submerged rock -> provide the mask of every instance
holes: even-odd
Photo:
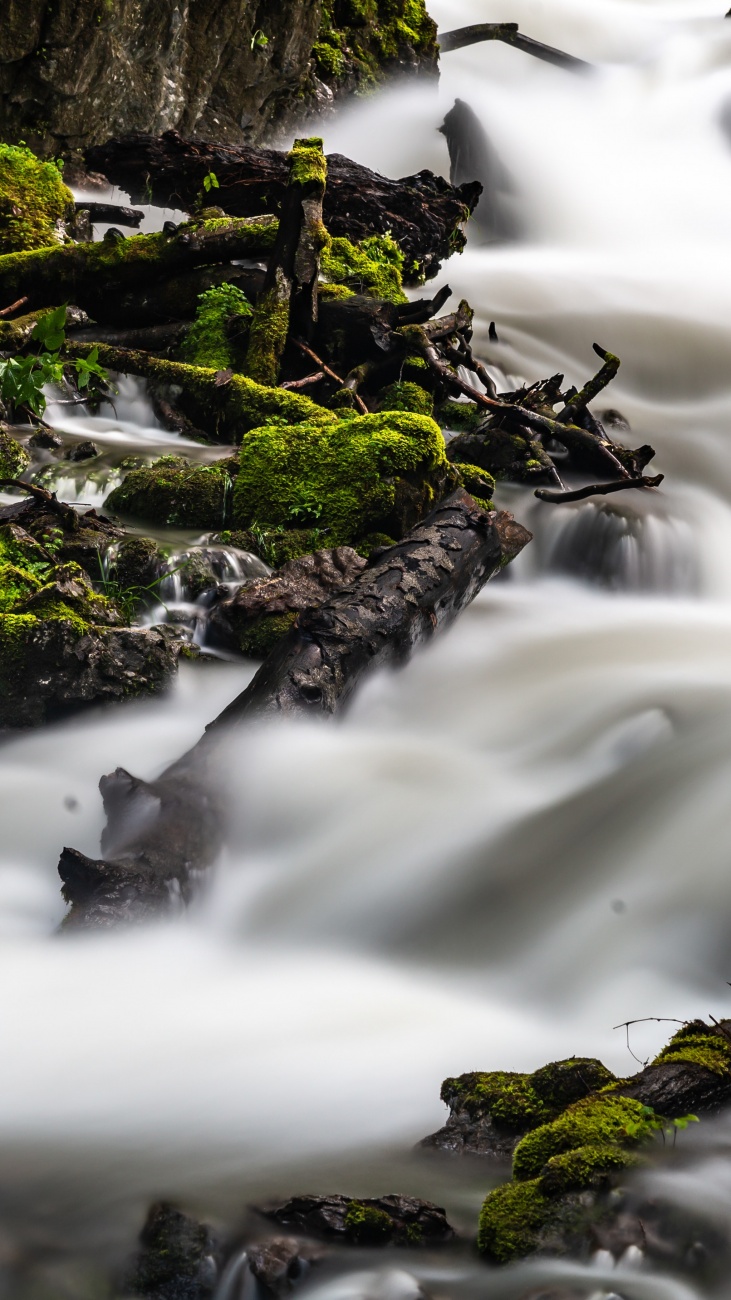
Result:
[[[343,1195],[324,1196],[302,1195],[279,1204],[260,1207],[260,1212],[284,1226],[316,1237],[337,1238],[354,1245],[405,1245],[440,1244],[452,1240],[455,1235],[442,1208],[414,1197],[390,1195],[381,1198],[356,1200]]]
[[[66,459],[72,462],[81,462],[96,457],[99,453],[99,449],[93,441],[87,440],[79,443],[70,449],[66,455]]]
[[[253,658],[265,658],[279,638],[289,629],[300,612],[317,607],[330,593],[348,584],[366,567],[366,561],[349,546],[329,550],[322,550],[287,563],[276,573],[241,587],[232,598],[216,606],[210,616],[208,628],[220,642]]]

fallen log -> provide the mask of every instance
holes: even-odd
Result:
[[[113,223],[129,228],[139,228],[144,218],[144,212],[138,209],[112,204],[93,201],[77,200],[74,205],[76,212],[83,212],[87,214],[92,223]]]
[[[201,741],[154,782],[142,782],[121,769],[102,780],[101,788],[108,820],[102,842],[103,860],[90,860],[70,849],[64,849],[59,866],[66,900],[72,905],[66,923],[84,927],[122,923],[179,906],[190,898],[198,875],[215,861],[225,831],[220,802],[211,792],[220,789],[219,755],[233,727],[264,717],[330,717],[343,710],[364,675],[373,668],[405,662],[412,650],[454,620],[488,580],[523,549],[531,537],[508,513],[484,513],[462,488],[447,498],[401,542],[376,556],[353,582],[331,595],[320,607],[304,614],[263,663],[249,687],[208,727]]]
[[[132,135],[89,148],[84,156],[88,167],[107,176],[136,202],[144,201],[191,211],[198,202],[206,176],[213,172],[218,182],[215,202],[229,215],[247,217],[280,210],[288,182],[287,154],[276,150],[188,141],[172,130],[160,136]],[[440,263],[464,246],[463,224],[474,209],[482,191],[478,182],[455,187],[427,170],[393,181],[338,154],[328,156],[328,185],[324,203],[324,220],[331,236],[359,240],[373,234],[391,234],[405,255],[406,283],[416,284],[439,273]]]
[[[441,54],[448,53],[478,43],[491,40],[497,40],[511,45],[541,60],[574,72],[584,72],[592,70],[592,65],[584,60],[542,43],[522,34],[517,23],[486,23],[470,25],[441,34],[438,39]]]
[[[125,293],[148,291],[152,283],[198,267],[247,258],[268,258],[275,241],[278,225],[275,216],[263,216],[257,219],[228,218],[180,226],[174,235],[163,232],[91,244],[74,244],[0,256],[0,301],[10,301],[21,296],[28,297],[28,311],[63,301],[76,303],[101,323],[116,324],[115,299]]]

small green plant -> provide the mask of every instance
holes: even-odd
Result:
[[[678,1131],[683,1131],[693,1122],[700,1122],[696,1115],[690,1114],[669,1121],[658,1115],[652,1107],[644,1105],[641,1113],[642,1117],[635,1121],[629,1121],[624,1125],[627,1136],[632,1137],[644,1136],[650,1133],[660,1133],[665,1145],[667,1135],[673,1133],[673,1145],[675,1145]]]
[[[209,193],[213,189],[219,189],[220,185],[216,174],[212,171],[211,171],[205,175],[203,179],[203,188],[205,193]]]
[[[323,512],[324,506],[322,501],[318,499],[304,485],[297,488],[294,495],[294,499],[289,509],[289,518],[298,522],[318,522]]]
[[[251,42],[251,47],[252,51],[265,48],[269,43],[269,39],[261,29],[257,29],[254,33]]]
[[[179,565],[162,573],[150,583],[145,585],[135,584],[124,586],[116,579],[105,564],[101,549],[98,553],[99,579],[95,584],[104,596],[113,601],[120,609],[126,622],[131,624],[139,607],[149,596],[153,596],[167,612],[167,605],[160,598],[159,589],[164,580],[180,571],[185,565]]]
[[[60,384],[64,379],[64,363],[60,358],[60,350],[65,342],[66,305],[44,315],[37,321],[30,340],[40,345],[40,352],[26,356],[10,358],[0,362],[0,398],[12,412],[23,411],[42,418],[47,404],[44,388],[49,384]],[[85,358],[79,357],[66,364],[73,370],[78,390],[90,388],[92,379],[105,383],[109,375],[98,363],[98,349],[94,347]]]

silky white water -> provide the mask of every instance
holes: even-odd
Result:
[[[731,91],[731,25],[708,0],[670,4],[620,0],[435,0],[431,9],[444,29],[475,21],[518,20],[526,33],[600,65],[591,77],[573,77],[503,45],[482,45],[444,57],[440,91],[403,88],[359,104],[325,127],[326,145],[394,175],[449,165],[439,125],[457,95],[476,110],[511,177],[522,240],[502,246],[472,243],[440,276],[476,308],[476,349],[506,374],[532,381],[561,369],[577,385],[596,367],[593,340],[622,357],[622,371],[602,400],[632,422],[632,444],[653,443],[662,490],[557,508],[505,487],[500,497],[537,538],[504,579],[489,586],[450,632],[399,673],[370,680],[342,724],[244,733],[232,745],[229,769],[236,830],[204,901],[180,921],[135,933],[53,938],[63,911],[55,865],[64,843],[96,856],[103,818],[96,781],[118,764],[152,778],[244,687],[255,666],[186,667],[170,699],[98,714],[6,742],[0,753],[0,989],[0,1196],[13,1240],[56,1248],[131,1238],[151,1197],[164,1194],[227,1217],[266,1192],[412,1190],[461,1206],[455,1171],[411,1169],[408,1148],[443,1122],[440,1080],[467,1069],[527,1069],[570,1054],[597,1055],[622,1074],[634,1067],[616,1023],[644,1016],[728,1015],[731,996],[731,803],[731,145],[721,126]],[[726,1134],[710,1124],[698,1142],[698,1170],[662,1177],[681,1199],[702,1183],[709,1213],[730,1219]],[[627,1269],[610,1284],[638,1297],[688,1295],[678,1284]],[[671,1025],[637,1028],[631,1046],[644,1060],[670,1035]],[[467,1225],[490,1181],[470,1174]],[[559,1267],[540,1276],[578,1285],[579,1272]],[[585,1285],[610,1286],[600,1268]]]

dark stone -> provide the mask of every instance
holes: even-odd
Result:
[[[302,1195],[279,1204],[261,1207],[260,1212],[285,1227],[317,1237],[338,1238],[351,1244],[385,1245],[390,1244],[404,1245],[439,1244],[452,1240],[455,1234],[448,1222],[443,1209],[431,1203],[413,1197],[393,1195],[377,1198],[354,1199],[343,1195],[324,1196]]]
[[[55,449],[59,448],[63,445],[63,441],[61,437],[51,429],[39,428],[28,440],[28,447],[47,449]]]
[[[66,454],[66,459],[73,462],[79,462],[96,457],[100,453],[98,448],[92,441],[88,440],[75,445]]]
[[[248,1265],[255,1278],[270,1294],[279,1297],[288,1295],[307,1272],[310,1265],[317,1262],[323,1257],[324,1249],[305,1241],[290,1237],[283,1237],[250,1246],[247,1251]]]
[[[330,550],[322,550],[288,562],[278,572],[240,588],[232,598],[219,604],[212,610],[209,622],[209,632],[219,643],[254,657],[264,657],[301,611],[318,607],[330,593],[347,585],[365,568],[367,562],[350,547],[340,547]]]
[[[148,1297],[152,1300],[202,1300],[213,1293],[217,1276],[216,1242],[209,1228],[168,1203],[160,1203],[152,1206],[140,1237],[141,1247],[134,1270],[126,1282],[126,1289],[137,1295]]]

